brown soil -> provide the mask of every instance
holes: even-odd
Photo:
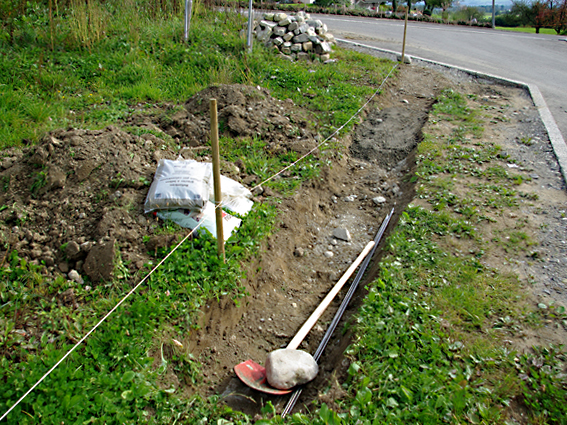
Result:
[[[446,86],[477,95],[479,104],[494,107],[494,114],[500,114],[503,106],[506,119],[487,123],[485,137],[498,142],[511,155],[527,161],[522,170],[539,176],[522,185],[521,190],[541,193],[536,206],[525,205],[518,214],[529,216],[529,230],[535,239],[542,241],[541,253],[549,263],[508,263],[511,268],[536,281],[535,295],[562,299],[567,268],[554,261],[564,261],[567,238],[560,211],[565,209],[566,196],[560,175],[546,164],[555,162],[535,109],[524,91],[455,78],[449,79],[433,71],[414,67],[402,67],[398,78],[389,82],[380,97],[369,105],[354,134],[340,141],[346,148],[331,168],[324,169],[320,178],[302,187],[293,197],[281,199],[279,229],[267,242],[266,251],[249,268],[245,285],[250,295],[238,308],[229,300],[208,303],[203,310],[201,328],[180,342],[201,362],[205,385],[198,390],[207,394],[220,393],[227,404],[254,415],[269,398],[280,411],[288,398],[266,397],[243,386],[234,376],[233,365],[250,358],[262,364],[268,352],[286,345],[368,241],[372,239],[389,209],[396,208],[391,228],[407,204],[413,200],[415,192],[410,178],[415,167],[415,150],[436,95]],[[218,98],[220,120],[226,124],[221,130],[234,137],[260,136],[269,142],[269,150],[292,149],[302,154],[315,145],[320,137],[292,101],[277,101],[264,89],[240,86],[221,86],[203,91],[180,108],[173,105],[134,116],[125,124],[131,132],[115,127],[94,131],[67,129],[49,133],[38,146],[4,151],[0,169],[0,204],[7,207],[0,211],[1,261],[12,248],[33,262],[46,264],[45,274],[53,276],[74,271],[90,277],[89,285],[97,284],[101,278],[109,278],[115,250],[133,274],[142,268],[159,246],[170,244],[175,236],[156,235],[162,223],[143,213],[144,200],[159,158],[194,157],[208,139],[208,98]],[[303,394],[302,403],[320,396],[330,403],[343,395],[333,376],[339,378],[349,364],[341,355],[348,342],[348,335],[333,338],[321,360],[321,373]],[[300,347],[313,353],[340,300],[335,301]],[[222,173],[243,182],[254,181],[234,164],[222,164]],[[331,236],[336,228],[348,228],[352,240],[346,243]],[[566,336],[560,330],[550,329],[546,338],[557,341]],[[528,147],[517,142],[524,136],[532,136],[537,143]],[[378,252],[366,280],[375,275]],[[503,259],[496,256],[485,261],[501,265]],[[182,385],[174,376],[163,385]],[[539,233],[539,224],[548,225],[546,234]],[[387,198],[380,206],[372,198]],[[356,299],[343,322],[356,308]]]

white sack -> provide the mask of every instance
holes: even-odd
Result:
[[[163,159],[159,161],[152,185],[150,188],[144,206],[145,213],[158,209],[164,209],[183,208],[191,210],[200,210],[205,206],[205,202],[209,199],[209,180],[212,180],[211,172],[212,168],[208,164],[199,162],[192,160],[171,160]]]
[[[206,229],[217,239],[216,226],[216,220],[215,205],[211,202],[207,201],[203,210],[199,212],[184,209],[172,210],[161,210],[157,212],[157,216],[162,219],[167,219],[171,220],[182,227],[193,229],[200,223],[202,223],[199,229]],[[241,220],[223,211],[223,226],[224,240],[227,240],[235,229],[240,226]]]

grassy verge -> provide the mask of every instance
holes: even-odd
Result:
[[[521,32],[535,34],[536,32],[535,28],[531,27],[502,27],[497,26],[495,29],[508,31]],[[556,31],[550,28],[540,28],[539,34],[542,34],[557,35]]]
[[[388,256],[382,261],[380,278],[372,284],[358,320],[356,342],[349,350],[353,360],[350,370],[351,380],[347,389],[353,396],[342,406],[349,414],[344,422],[377,423],[507,423],[509,409],[524,411],[529,423],[563,424],[567,413],[564,402],[567,392],[567,381],[563,372],[566,355],[561,347],[536,348],[529,354],[519,354],[502,342],[506,338],[511,338],[524,327],[540,327],[542,317],[525,302],[522,287],[516,276],[487,264],[491,254],[503,250],[511,257],[528,249],[530,237],[509,237],[503,246],[490,227],[503,212],[517,210],[522,193],[514,188],[526,177],[510,174],[504,169],[499,147],[481,140],[483,118],[480,113],[469,108],[465,96],[447,90],[435,106],[430,129],[419,149],[419,201],[406,210],[396,230],[389,240]],[[435,125],[442,121],[451,124],[452,134],[444,134]],[[551,314],[559,327],[565,312],[557,310]],[[516,229],[500,229],[505,234],[518,233]]]
[[[376,88],[392,64],[340,49],[335,55],[340,61],[331,67],[318,63],[288,63],[257,47],[251,55],[245,54],[245,40],[240,34],[245,19],[238,14],[198,13],[193,19],[188,45],[180,41],[183,28],[181,17],[153,18],[128,1],[122,10],[111,4],[89,2],[90,10],[71,9],[56,17],[57,31],[52,33],[47,11],[36,5],[28,7],[26,18],[14,26],[11,36],[4,32],[0,38],[0,148],[15,147],[38,140],[48,130],[61,127],[99,128],[120,121],[131,113],[166,102],[181,103],[206,86],[221,83],[243,83],[269,87],[277,98],[290,98],[313,113],[313,120],[324,133],[342,124]],[[189,389],[200,385],[198,366],[183,342],[191,330],[199,326],[197,317],[200,307],[208,300],[230,295],[236,303],[245,294],[240,282],[244,266],[258,251],[263,241],[272,230],[277,208],[271,205],[257,206],[246,218],[238,234],[227,243],[227,265],[216,260],[215,242],[206,237],[184,244],[152,278],[8,416],[8,423],[28,424],[69,423],[191,423],[205,420],[227,423],[228,419],[248,423],[249,418],[221,407],[215,398],[204,400],[160,385],[163,376],[174,372]],[[129,275],[119,258],[116,281],[89,290],[62,277],[51,281],[43,277],[41,268],[21,260],[15,251],[6,258],[0,273],[0,414],[4,412],[143,277]],[[294,158],[263,153],[262,140],[252,140],[252,146],[233,140],[222,141],[232,148],[225,160],[241,159],[249,171],[263,178]],[[278,181],[281,190],[292,191],[299,181],[316,175],[319,163],[307,160],[304,166]],[[98,19],[98,24],[85,29],[79,15]],[[159,231],[168,232],[177,230],[167,225]],[[156,261],[167,253],[160,252]]]

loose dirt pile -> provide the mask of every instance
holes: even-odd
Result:
[[[279,229],[268,241],[265,253],[250,267],[244,283],[250,294],[238,308],[229,299],[204,306],[201,328],[182,341],[201,364],[206,385],[198,391],[223,394],[226,403],[250,413],[256,413],[267,398],[248,390],[234,376],[232,366],[249,358],[262,363],[269,351],[284,347],[368,241],[372,239],[386,213],[396,208],[392,226],[415,194],[411,178],[415,165],[415,148],[421,139],[421,130],[436,96],[443,88],[460,86],[463,92],[476,94],[484,106],[505,110],[505,117],[485,134],[527,163],[521,167],[536,176],[531,180],[544,195],[538,203],[538,217],[550,226],[545,234],[546,275],[554,287],[543,278],[537,287],[544,296],[555,296],[564,289],[565,267],[551,259],[565,258],[565,230],[556,219],[565,193],[558,172],[548,167],[555,162],[532,104],[522,90],[464,81],[450,81],[436,72],[412,67],[402,67],[398,80],[389,82],[381,96],[369,106],[353,136],[340,141],[346,149],[335,164],[323,170],[321,177],[303,186],[293,197],[281,199]],[[292,101],[276,101],[266,90],[241,86],[220,86],[204,90],[181,107],[173,105],[134,116],[122,126],[93,131],[77,129],[58,130],[48,134],[38,146],[3,152],[0,170],[0,229],[2,240],[1,262],[13,248],[35,264],[44,263],[47,276],[63,275],[74,280],[88,275],[90,286],[109,276],[117,257],[133,274],[142,268],[160,246],[171,244],[177,235],[160,235],[161,223],[150,214],[143,214],[143,203],[159,159],[192,158],[204,150],[209,131],[209,98],[218,99],[221,133],[235,137],[261,137],[272,151],[287,149],[304,154],[321,139]],[[349,367],[341,355],[348,342],[348,335],[333,339],[321,361],[321,372],[302,400],[320,396],[329,404],[341,396],[340,386],[333,385],[326,395],[318,391]],[[339,301],[335,302],[300,347],[313,353]],[[236,164],[221,164],[221,173],[250,185],[253,180]],[[352,240],[345,242],[331,236],[336,228],[348,229]],[[518,145],[518,140],[528,135],[538,142],[532,145]],[[180,387],[181,382],[173,377],[162,385]],[[279,409],[286,399],[270,398]],[[529,274],[542,272],[537,263]],[[554,218],[552,224],[543,219]],[[270,201],[260,197],[257,202]]]

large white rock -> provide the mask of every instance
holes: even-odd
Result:
[[[304,384],[314,379],[318,372],[318,365],[312,356],[305,351],[289,349],[279,349],[268,354],[265,364],[267,380],[272,387],[280,389],[290,389],[297,385]]]

